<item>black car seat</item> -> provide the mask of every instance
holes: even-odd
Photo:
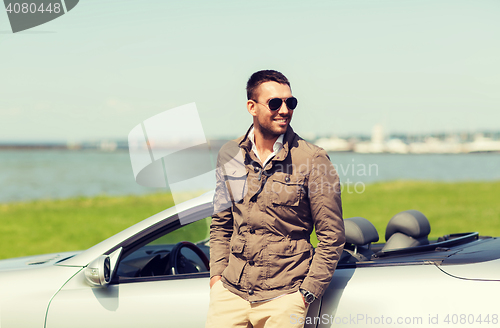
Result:
[[[344,220],[346,243],[344,250],[351,256],[346,262],[368,261],[374,253],[370,249],[370,244],[379,240],[378,232],[372,223],[363,217],[352,217]]]
[[[416,210],[407,210],[394,215],[389,222],[387,226],[385,235],[386,243],[382,250],[383,251],[391,250],[410,247],[429,244],[428,237],[431,230],[430,223],[424,214]]]

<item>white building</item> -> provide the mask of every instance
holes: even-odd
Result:
[[[320,147],[326,150],[327,151],[334,151],[338,152],[347,151],[351,151],[352,149],[352,145],[346,140],[340,138],[334,137],[330,138],[321,138],[316,141],[315,144]]]
[[[354,151],[360,153],[381,153],[385,151],[384,138],[384,133],[382,125],[378,124],[373,127],[371,141],[367,142],[361,142],[354,145]]]

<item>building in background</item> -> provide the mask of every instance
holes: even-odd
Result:
[[[409,135],[402,134],[386,136],[382,124],[377,124],[372,128],[371,138],[361,137],[350,137],[345,139],[337,137],[323,137],[316,140],[315,144],[323,148],[328,151],[336,152],[343,152],[352,151],[358,153],[381,153],[404,154],[450,154],[467,153],[490,152],[500,152],[500,132],[492,133],[464,133],[446,134],[442,133],[422,135]]]

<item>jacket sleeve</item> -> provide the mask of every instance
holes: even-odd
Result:
[[[221,275],[224,270],[228,265],[230,249],[230,242],[233,230],[233,217],[231,207],[231,201],[225,180],[224,166],[220,165],[221,161],[219,153],[218,162],[216,172],[216,186],[213,204],[214,204],[214,212],[210,227],[210,277],[217,275]]]
[[[304,289],[312,293],[317,297],[321,297],[328,286],[331,280],[344,246],[345,242],[345,238],[344,225],[342,216],[341,193],[340,183],[338,175],[326,152],[322,148],[315,153],[312,163],[312,169],[309,177],[308,188],[308,193],[311,213],[317,237],[319,242],[315,251],[309,271],[301,286]]]

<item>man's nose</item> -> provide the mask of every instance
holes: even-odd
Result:
[[[288,108],[285,101],[283,101],[280,108],[278,109],[278,113],[282,115],[285,115],[289,113],[290,109],[288,109]]]

